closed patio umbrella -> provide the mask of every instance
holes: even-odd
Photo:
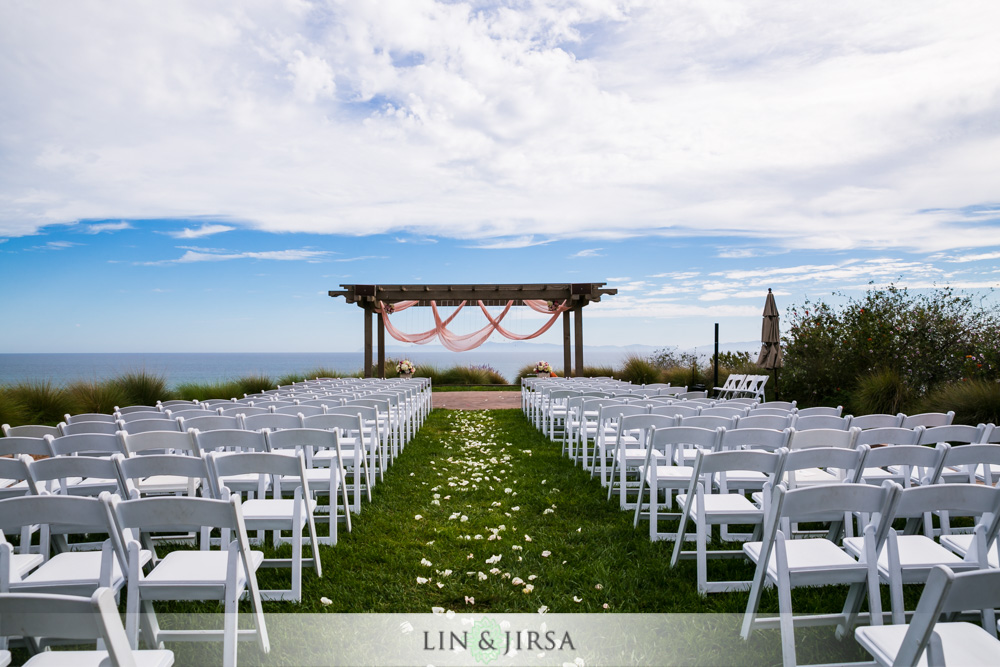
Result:
[[[765,303],[763,314],[762,337],[762,347],[756,364],[766,369],[774,371],[775,395],[777,395],[777,369],[783,365],[782,352],[780,342],[779,315],[771,288],[769,288]]]

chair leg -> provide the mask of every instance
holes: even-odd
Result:
[[[791,587],[788,571],[788,566],[785,548],[785,539],[783,533],[779,531],[776,535],[774,548],[776,559],[776,567],[778,574],[779,622],[781,635],[783,667],[797,667],[794,633],[794,624],[792,612]]]

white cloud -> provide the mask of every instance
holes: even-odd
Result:
[[[927,252],[1000,246],[995,184],[1000,180],[1000,129],[993,120],[1000,109],[1000,49],[994,47],[1000,4],[986,0],[958,3],[910,2],[905,10],[877,3],[770,2],[652,3],[647,0],[581,0],[503,5],[405,0],[366,2],[207,3],[185,0],[138,7],[124,0],[65,3],[57,13],[39,12],[29,3],[4,3],[0,9],[0,80],[4,81],[0,177],[0,236],[25,236],[47,225],[97,219],[187,219],[205,216],[265,230],[357,234],[397,232],[485,241],[483,248],[526,247],[503,239],[716,236],[743,253],[739,240],[770,249],[913,249]]]
[[[229,252],[211,249],[187,249],[181,257],[176,259],[145,262],[137,262],[136,264],[153,266],[154,265],[185,264],[189,263],[225,261],[244,259],[286,261],[303,261],[314,262],[328,259],[330,251],[325,251],[306,249],[296,249],[272,251],[250,252]]]
[[[219,224],[204,224],[197,229],[187,228],[179,231],[167,232],[168,235],[179,239],[193,239],[200,238],[234,230],[235,227]]]
[[[986,253],[972,254],[967,255],[945,256],[943,257],[944,261],[952,263],[962,263],[1000,259],[1000,252],[990,252]]]
[[[121,222],[109,223],[99,223],[87,225],[84,230],[85,233],[90,234],[98,234],[104,232],[109,232],[120,231],[129,229],[133,229],[132,225],[126,221],[119,221]]]
[[[464,246],[468,248],[481,249],[515,249],[548,244],[550,240],[537,240],[531,235],[485,242],[476,245]]]
[[[604,256],[599,252],[604,248],[594,248],[592,249],[584,249],[577,252],[570,256],[570,258],[600,257]]]

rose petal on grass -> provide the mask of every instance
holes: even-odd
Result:
[[[332,600],[326,597],[322,597],[321,596],[320,601],[324,606],[328,606],[333,604]]]
[[[531,584],[526,584],[522,590],[522,592],[526,594],[530,594],[534,589],[534,586]]]
[[[541,614],[548,613],[549,609],[546,605],[543,605],[538,609],[538,613]]]
[[[573,596],[573,601],[577,603],[583,602],[581,601],[583,600],[581,597]]]

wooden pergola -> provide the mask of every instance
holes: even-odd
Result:
[[[429,306],[433,300],[438,306],[457,306],[464,301],[471,303],[481,301],[488,306],[504,306],[513,300],[515,306],[523,306],[523,300],[565,301],[570,310],[563,311],[564,376],[572,376],[572,358],[570,324],[570,313],[573,313],[573,327],[575,342],[575,367],[577,375],[581,375],[584,368],[582,308],[592,302],[600,301],[602,296],[617,294],[617,290],[603,287],[607,283],[568,283],[562,284],[429,285],[341,285],[342,290],[329,290],[329,297],[344,297],[348,303],[354,303],[364,310],[364,370],[366,378],[371,376],[373,361],[373,318],[379,303],[393,304],[404,301],[418,301],[417,306]],[[377,316],[378,372],[380,377],[385,377],[385,326],[382,318]]]

